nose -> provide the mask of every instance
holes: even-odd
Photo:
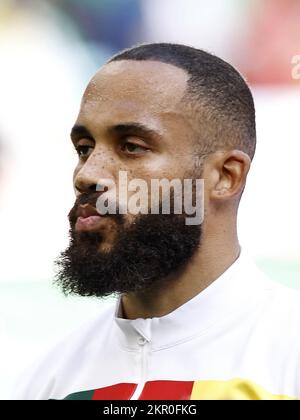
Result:
[[[75,176],[74,186],[75,190],[75,192],[82,194],[83,193],[91,193],[96,192],[97,186],[97,184],[92,177],[88,177],[84,176],[80,172],[79,174]]]
[[[97,187],[103,184],[103,179],[111,179],[112,177],[102,159],[96,159],[91,156],[79,170],[75,170],[74,177],[74,184],[75,192],[80,194],[85,193],[93,193],[97,191]]]

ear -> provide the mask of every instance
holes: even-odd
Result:
[[[247,154],[239,150],[230,150],[232,151],[217,152],[212,155],[212,159],[209,164],[210,168],[209,173],[207,173],[209,181],[209,193],[211,200],[228,200],[239,197],[243,191],[251,164],[251,159]]]

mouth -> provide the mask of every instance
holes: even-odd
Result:
[[[75,227],[76,232],[94,232],[100,229],[103,224],[105,217],[105,216],[99,214],[96,208],[88,204],[84,205],[80,205],[77,214],[77,219]]]

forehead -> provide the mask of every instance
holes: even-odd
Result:
[[[185,71],[175,66],[159,62],[151,61],[142,61],[124,60],[110,63],[106,65],[98,71],[89,84],[84,94],[81,106],[80,117],[95,120],[106,118],[112,120],[116,119],[120,120],[125,119],[152,117],[156,117],[164,115],[171,115],[179,112],[180,107],[180,103],[185,94],[187,83],[189,76]]]

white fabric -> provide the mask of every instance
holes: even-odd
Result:
[[[96,319],[82,327],[57,346],[42,362],[37,364],[26,379],[22,381],[14,398],[21,399],[62,399],[73,393],[97,389],[121,383],[133,383],[139,384],[132,398],[137,400],[142,390],[145,382],[157,380],[194,381],[223,381],[238,378],[253,381],[271,393],[300,398],[300,295],[298,291],[286,288],[269,280],[242,252],[241,256],[214,282],[205,290],[183,305],[166,316],[149,319],[128,320],[121,318],[121,309],[120,300],[100,314]]]

